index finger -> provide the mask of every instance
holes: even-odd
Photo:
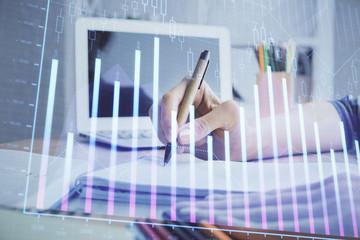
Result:
[[[181,82],[171,89],[170,91],[163,95],[163,99],[167,109],[168,113],[171,113],[172,110],[176,110],[177,111],[180,104],[185,94],[186,89],[190,78],[190,76],[187,76],[183,78]]]

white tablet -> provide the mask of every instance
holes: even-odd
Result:
[[[159,99],[186,75],[191,75],[201,52],[208,49],[211,54],[210,63],[204,80],[208,83],[217,95],[223,100],[232,99],[231,74],[230,36],[228,31],[225,27],[180,24],[173,21],[166,23],[132,20],[93,18],[81,18],[77,20],[75,29],[76,85],[77,129],[79,133],[87,134],[91,132],[90,125],[92,116],[97,118],[96,131],[101,132],[111,131],[113,122],[114,82],[120,82],[118,118],[117,130],[122,131],[131,130],[134,126],[134,117],[138,119],[137,127],[139,131],[153,128],[148,113],[150,107],[156,99]],[[94,77],[96,64],[99,64],[100,76],[100,84],[95,86],[98,93],[97,112],[92,115],[92,104],[94,100]]]

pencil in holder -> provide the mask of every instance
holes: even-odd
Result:
[[[290,109],[294,106],[293,97],[293,78],[292,73],[284,72],[272,72],[271,74],[273,94],[272,100],[269,96],[269,81],[267,72],[261,72],[257,74],[257,81],[259,93],[260,117],[270,116],[271,113],[270,108],[270,104],[273,100],[275,114],[279,114],[284,113],[284,100],[287,100],[288,105]],[[284,98],[283,83],[282,81],[283,77],[286,81],[286,91],[287,99]]]

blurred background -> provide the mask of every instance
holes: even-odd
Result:
[[[175,1],[165,0],[130,0],[112,1],[89,0],[49,1],[42,0],[30,1],[21,1],[1,0],[0,5],[1,19],[0,26],[1,48],[2,55],[0,67],[1,84],[0,93],[0,144],[32,138],[34,115],[37,114],[37,120],[40,126],[44,123],[51,58],[59,58],[59,79],[56,90],[55,109],[53,125],[53,134],[60,133],[64,126],[64,122],[75,93],[74,62],[74,24],[77,18],[87,16],[103,18],[122,18],[169,22],[178,26],[178,32],[182,23],[225,26],[230,30],[231,36],[232,70],[232,82],[236,99],[245,103],[252,101],[252,88],[259,70],[253,49],[257,43],[271,39],[276,43],[293,39],[297,45],[297,60],[292,69],[295,77],[295,97],[297,102],[328,100],[348,95],[359,95],[358,83],[360,25],[359,18],[359,2],[355,0],[332,1],[328,0],[299,1],[295,0],[260,0],[256,1],[240,0],[200,0],[196,1],[188,0]],[[39,128],[35,131],[36,136],[43,136],[43,131]],[[46,10],[49,6],[48,17]]]
[[[92,17],[116,19],[128,19],[163,22],[171,24],[180,32],[182,23],[223,26],[229,28],[231,39],[231,81],[233,89],[233,98],[240,104],[251,107],[253,103],[253,86],[256,82],[256,74],[260,72],[254,49],[260,43],[273,41],[277,44],[293,39],[297,46],[295,61],[291,70],[294,77],[294,102],[301,103],[312,101],[327,101],[349,95],[356,97],[360,94],[359,76],[360,66],[360,2],[355,0],[198,0],[18,0],[0,0],[0,84],[0,148],[27,151],[31,149],[30,140],[23,144],[18,143],[24,140],[43,137],[49,86],[51,59],[59,59],[58,79],[56,87],[54,113],[51,132],[53,139],[65,132],[75,130],[74,122],[68,120],[74,117],[75,77],[75,54],[74,37],[76,20],[81,17]],[[49,221],[39,220],[43,225],[32,225],[34,219],[25,217],[19,220],[16,216],[7,222],[15,227],[6,233],[12,234],[17,231],[16,224],[30,225],[33,231],[41,231],[45,240],[47,231],[52,232],[52,227],[58,225],[57,219]],[[95,232],[100,225],[92,223],[83,228],[84,234]],[[8,173],[13,171],[0,165],[0,174],[5,180]],[[14,195],[18,193],[3,191],[0,187],[0,196]],[[7,185],[16,184],[24,188],[26,183],[20,181],[16,183],[6,183]],[[49,224],[49,229],[38,229]],[[9,235],[7,239],[11,239],[15,235]],[[6,222],[5,218],[0,217],[1,221]],[[188,74],[184,68],[184,75]],[[105,238],[103,234],[98,237]]]
[[[63,127],[65,118],[74,95],[75,80],[74,75],[74,24],[77,18],[87,16],[103,18],[125,18],[167,22],[172,21],[179,26],[183,23],[226,26],[231,34],[232,71],[232,83],[235,91],[245,103],[252,100],[252,88],[259,68],[255,61],[254,46],[260,41],[268,41],[271,37],[277,44],[293,38],[297,45],[297,63],[293,67],[296,87],[297,102],[305,102],[311,100],[328,100],[351,94],[355,95],[359,94],[358,80],[360,27],[359,16],[359,3],[355,0],[332,1],[326,0],[301,1],[293,0],[260,0],[256,1],[238,0],[201,0],[197,1],[187,0],[176,1],[158,0],[136,0],[106,1],[89,0],[49,1],[48,21],[45,22],[48,2],[43,0],[29,1],[21,1],[1,0],[0,4],[1,20],[0,25],[1,49],[2,55],[0,67],[1,85],[0,92],[0,143],[4,144],[18,140],[31,138],[33,121],[38,100],[37,112],[39,125],[44,121],[50,70],[50,58],[59,58],[59,81],[56,88],[55,115],[53,125],[53,133],[59,133]],[[39,128],[35,135],[42,136],[43,132]],[[46,30],[45,43],[43,40]],[[43,51],[42,44],[46,45]]]

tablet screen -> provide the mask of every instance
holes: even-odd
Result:
[[[210,63],[204,80],[209,84],[215,93],[220,96],[220,84],[219,39],[211,38],[185,37],[178,37],[166,35],[162,35],[135,33],[102,31],[88,31],[89,96],[89,115],[91,115],[93,91],[95,60],[97,58],[101,59],[101,68],[99,94],[98,117],[112,117],[113,101],[114,81],[120,81],[119,116],[148,116],[148,111],[153,103],[154,73],[154,68],[159,70],[158,86],[159,88],[157,99],[181,81],[187,75],[191,76],[194,70],[201,52],[205,50],[210,50]],[[139,103],[138,112],[134,112],[133,104],[134,102],[134,92],[135,66],[138,65],[139,77]],[[154,55],[159,56],[158,67],[154,60]],[[157,45],[153,43],[157,41]]]

